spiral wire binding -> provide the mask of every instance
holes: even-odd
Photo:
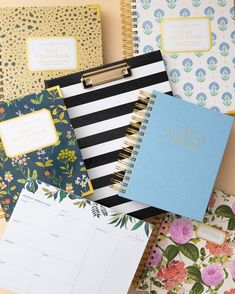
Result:
[[[155,246],[156,246],[161,239],[162,238],[162,234],[160,233],[160,229],[165,223],[165,221],[168,222],[168,220],[165,220],[165,214],[162,214],[155,216],[152,222],[150,223],[152,223],[154,227],[151,235],[149,239],[148,243],[146,247],[143,255],[139,264],[133,280],[132,283],[135,288],[137,287],[141,278],[143,270],[146,268],[149,257],[154,247]]]
[[[136,0],[120,0],[121,18],[121,28],[122,32],[123,48],[123,55],[124,59],[130,58],[139,53],[138,44],[138,38],[137,23],[136,10]]]
[[[2,62],[2,44],[0,44],[0,101],[3,100],[4,97],[3,92],[3,77]]]
[[[127,133],[125,137],[124,143],[125,145],[119,155],[118,161],[119,165],[116,167],[117,171],[113,175],[110,186],[123,194],[125,194],[132,172],[137,157],[145,134],[146,126],[148,122],[151,115],[152,107],[155,102],[156,96],[151,94],[144,91],[140,91],[140,94],[136,103],[135,108],[133,112],[132,119],[127,129]]]

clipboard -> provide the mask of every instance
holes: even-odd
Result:
[[[140,89],[150,91],[155,90],[172,95],[162,56],[159,50],[150,53],[130,58],[89,70],[51,80],[45,81],[46,87],[51,87],[57,85],[61,87],[72,125],[74,129],[88,173],[93,185],[94,193],[90,198],[94,201],[123,213],[129,214],[140,219],[151,217],[161,212],[160,210],[116,195],[114,190],[108,186],[111,184],[112,173],[116,170],[118,156],[123,146],[125,136]]]

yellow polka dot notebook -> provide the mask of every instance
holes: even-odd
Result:
[[[44,80],[57,77],[100,65],[102,65],[103,61],[101,31],[101,14],[99,5],[85,5],[87,6],[67,7],[37,7],[3,8],[0,9],[0,95],[1,100],[7,101],[16,98],[22,97],[31,93],[39,92],[44,89]]]

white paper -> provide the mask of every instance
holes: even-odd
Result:
[[[79,294],[120,294],[127,293],[133,277],[148,241],[145,229],[145,223],[135,230],[132,229],[139,220],[133,218],[128,220],[126,226],[114,225],[118,223],[109,224],[115,217],[123,217],[122,213],[113,217],[114,212],[95,203],[84,200],[71,200],[68,196],[61,201],[58,188],[38,183],[38,191],[32,193],[24,189],[21,194],[8,225],[4,236],[0,244],[0,287],[22,294]],[[85,202],[85,207],[77,205]],[[97,217],[97,208],[99,213]]]

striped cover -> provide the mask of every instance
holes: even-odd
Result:
[[[91,88],[84,89],[82,84],[80,83],[81,75],[87,71],[67,76],[49,81],[46,81],[46,86],[51,87],[56,85],[60,85],[70,117],[73,126],[76,134],[83,158],[95,191],[91,199],[101,204],[123,213],[130,214],[141,219],[156,215],[159,211],[158,209],[120,197],[116,194],[115,190],[109,187],[110,181],[117,165],[117,159],[123,145],[123,142],[127,127],[130,121],[134,105],[137,100],[140,88],[150,92],[154,89],[166,93],[171,94],[171,90],[160,51],[156,51],[145,55],[135,57],[125,60],[132,67],[132,76],[124,79]],[[118,64],[124,61],[120,61],[100,68],[104,68],[109,66]]]

